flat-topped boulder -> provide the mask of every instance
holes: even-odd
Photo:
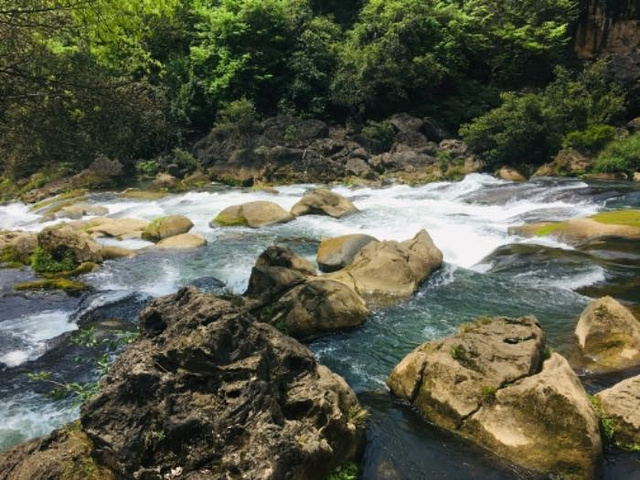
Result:
[[[245,226],[253,228],[257,228],[291,221],[294,217],[281,207],[273,202],[263,201],[256,201],[238,205],[231,206],[226,208],[213,219],[210,224],[212,227],[219,226]]]
[[[296,217],[304,215],[324,215],[336,218],[340,218],[359,211],[351,201],[340,195],[325,188],[319,188],[306,193],[301,200],[294,205],[291,210],[291,214]]]
[[[327,275],[327,277],[344,283],[358,293],[369,303],[388,303],[408,298],[416,292],[419,287],[431,274],[435,270],[441,266],[443,258],[442,252],[436,247],[426,230],[421,230],[414,238],[403,242],[391,241],[372,242],[368,244],[357,253],[351,265],[342,270]]]
[[[534,316],[517,318],[483,318],[460,327],[457,335],[421,345],[401,361],[392,372],[387,382],[393,394],[407,400],[437,425],[451,430],[483,446],[515,463],[542,473],[570,479],[596,479],[601,459],[601,444],[598,419],[577,377],[564,358],[553,353],[545,361],[545,335]]]
[[[582,313],[578,322],[575,332],[581,352],[593,363],[591,369],[619,369],[640,363],[640,324],[631,311],[612,298],[607,296],[591,302]]]
[[[149,222],[145,220],[137,219],[96,218],[85,222],[79,222],[72,225],[76,228],[84,230],[93,237],[105,237],[121,239],[141,238],[142,232]]]
[[[190,233],[185,233],[165,238],[153,246],[153,248],[162,249],[189,249],[198,248],[206,245],[207,241],[203,236]]]
[[[629,449],[637,451],[640,446],[640,375],[622,381],[608,389],[602,391],[596,395],[598,401],[603,412],[612,423],[613,435],[613,441],[622,448]]]
[[[358,252],[368,244],[372,242],[377,242],[378,240],[370,235],[360,234],[352,234],[338,237],[321,239],[317,254],[317,260],[320,270],[324,272],[332,272],[343,268],[351,264]]]
[[[337,466],[354,459],[363,443],[364,425],[355,419],[360,408],[355,395],[343,379],[318,363],[310,351],[293,339],[243,313],[230,303],[192,288],[186,288],[173,295],[154,300],[140,315],[141,337],[118,358],[103,381],[97,394],[85,403],[81,411],[82,426],[94,446],[92,453],[97,461],[113,470],[119,477],[161,479],[178,467],[185,478],[226,478],[279,479],[294,471],[299,478],[324,480]]]
[[[193,226],[193,222],[187,217],[180,215],[172,215],[157,218],[145,226],[141,236],[142,239],[154,242],[158,242],[162,240],[173,236],[187,233]]]
[[[573,219],[561,222],[539,222],[510,228],[510,233],[531,237],[537,236],[541,237],[550,236],[571,243],[579,243],[599,237],[617,237],[635,240],[640,239],[640,210],[634,209],[603,212],[588,218]]]

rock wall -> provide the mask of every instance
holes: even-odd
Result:
[[[640,0],[582,0],[581,9],[576,38],[576,51],[581,58],[593,58],[605,54],[627,54],[640,49]]]

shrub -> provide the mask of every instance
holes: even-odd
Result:
[[[461,127],[460,132],[464,140],[475,150],[481,152],[487,161],[489,168],[518,164],[539,165],[548,161],[558,152],[566,138],[592,148],[606,141],[611,135],[611,128],[607,124],[615,121],[624,111],[625,96],[618,86],[607,81],[605,74],[606,63],[598,62],[586,68],[575,80],[564,68],[556,68],[556,79],[542,91],[537,93],[524,93],[508,92],[501,95],[501,105],[470,123]]]
[[[358,476],[358,466],[354,463],[347,463],[336,468],[329,476],[327,480],[357,480]]]
[[[135,164],[136,172],[141,176],[150,178],[155,177],[160,170],[160,167],[157,161],[153,160],[148,160],[146,161],[140,161]]]
[[[32,256],[31,265],[33,270],[38,273],[55,273],[66,272],[74,270],[76,266],[76,262],[72,250],[66,250],[55,256],[50,252],[39,247],[37,247]]]
[[[594,163],[594,170],[598,172],[611,173],[623,172],[631,176],[636,171],[640,171],[640,132],[632,135],[622,140],[615,140],[607,145],[601,153],[599,154]]]
[[[254,132],[258,126],[258,116],[254,104],[245,97],[229,103],[217,113],[214,131],[236,138],[241,138]]]
[[[574,131],[567,134],[563,141],[563,148],[571,148],[588,154],[592,154],[597,152],[615,139],[615,128],[609,125],[598,124],[589,127],[585,130],[581,131]]]
[[[375,143],[379,151],[386,151],[390,150],[393,144],[395,136],[395,131],[393,125],[390,123],[385,121],[381,122],[368,121],[366,125],[363,127],[361,132],[363,136]]]

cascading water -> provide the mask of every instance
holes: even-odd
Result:
[[[589,299],[575,291],[608,282],[624,268],[609,262],[595,262],[591,256],[548,238],[525,239],[509,234],[509,227],[539,220],[558,220],[587,216],[607,208],[640,205],[639,189],[628,184],[600,186],[577,181],[543,180],[516,185],[476,173],[457,183],[436,183],[418,187],[394,185],[379,189],[338,187],[335,191],[351,199],[361,212],[340,220],[319,216],[304,216],[290,223],[261,229],[208,227],[210,220],[226,206],[256,200],[269,200],[289,210],[310,185],[279,187],[280,194],[222,187],[173,195],[154,201],[125,199],[106,193],[92,195],[89,201],[108,207],[111,217],[152,219],[167,214],[187,215],[194,223],[193,233],[205,235],[209,246],[190,252],[147,252],[132,258],[106,262],[97,272],[82,277],[96,289],[91,301],[98,305],[136,293],[151,296],[165,295],[189,283],[204,284],[213,277],[222,281],[230,292],[243,293],[257,255],[276,241],[313,260],[319,239],[351,233],[367,233],[380,239],[405,240],[424,227],[444,253],[445,266],[426,283],[414,298],[390,309],[375,312],[361,328],[318,339],[308,345],[322,362],[346,378],[371,413],[368,445],[364,461],[364,478],[512,478],[525,475],[495,461],[475,448],[426,424],[419,416],[389,398],[384,381],[395,364],[416,346],[427,340],[451,334],[458,325],[480,315],[537,315],[546,331],[551,345],[561,352],[570,350],[576,318]],[[24,371],[54,369],[74,371],[73,360],[55,338],[78,327],[74,321],[88,304],[57,294],[18,296],[6,286],[25,272],[0,271],[0,365],[0,429],[0,450],[45,432],[73,418],[77,411],[71,403],[51,400],[25,379]],[[38,230],[55,222],[39,223],[40,218],[21,203],[0,207],[0,229]],[[127,248],[140,249],[151,244],[142,240],[104,241]],[[616,467],[608,466],[608,479],[619,473]]]

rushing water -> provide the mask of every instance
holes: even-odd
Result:
[[[602,293],[619,284],[622,299],[639,302],[640,292],[625,285],[640,274],[640,252],[626,245],[580,251],[546,238],[525,239],[509,234],[509,227],[539,220],[558,220],[589,215],[606,209],[640,205],[640,190],[630,184],[588,184],[578,181],[543,180],[521,184],[508,183],[485,175],[471,175],[459,183],[437,183],[416,187],[394,185],[379,189],[334,189],[354,202],[361,212],[340,220],[319,216],[306,216],[287,224],[261,229],[208,227],[209,221],[226,206],[254,200],[270,200],[288,210],[303,194],[309,185],[280,187],[278,194],[217,186],[152,201],[122,199],[113,194],[94,194],[89,201],[108,207],[112,217],[148,219],[167,214],[186,214],[195,225],[192,231],[206,236],[209,246],[190,252],[146,252],[134,258],[106,262],[98,272],[83,277],[97,291],[83,300],[59,294],[14,295],[9,285],[30,275],[28,271],[0,271],[0,450],[46,432],[77,416],[77,409],[67,401],[55,401],[45,396],[43,388],[25,379],[25,371],[54,370],[70,380],[92,379],[91,367],[77,363],[77,348],[64,341],[79,323],[114,318],[132,322],[147,298],[168,294],[189,283],[216,290],[218,278],[232,292],[243,293],[255,258],[272,243],[284,244],[313,261],[321,237],[363,232],[381,239],[405,240],[424,227],[444,253],[445,265],[420,290],[414,298],[392,308],[375,312],[361,328],[321,338],[308,345],[322,362],[347,379],[371,414],[363,469],[365,479],[403,478],[482,479],[528,478],[526,474],[500,463],[479,449],[429,425],[408,407],[391,399],[385,387],[385,378],[398,361],[419,343],[452,334],[458,325],[481,315],[537,315],[547,333],[549,343],[563,354],[572,352],[572,333],[579,314],[589,300],[584,292]],[[0,207],[0,229],[40,230],[45,224],[23,204]],[[626,478],[640,467],[637,455],[609,455],[605,470],[605,478]],[[112,242],[127,248],[142,249],[150,244],[141,240]],[[606,380],[587,384],[591,390],[604,387]]]

